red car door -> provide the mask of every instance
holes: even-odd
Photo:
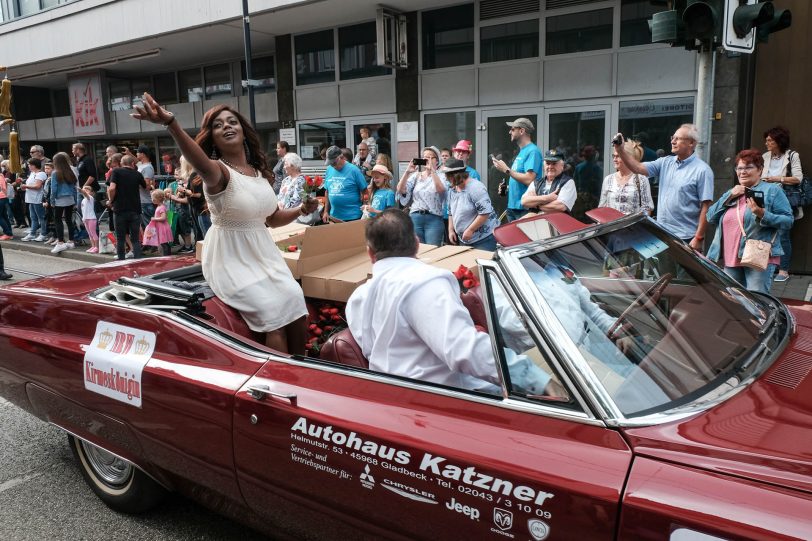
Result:
[[[341,367],[271,360],[237,393],[234,417],[234,451],[239,485],[248,504],[267,520],[291,530],[294,535],[319,534],[332,538],[354,538],[360,530],[377,538],[462,539],[502,538],[517,539],[613,539],[621,491],[632,455],[619,433],[579,416],[544,406],[487,398]],[[252,388],[264,388],[266,392],[248,391]]]

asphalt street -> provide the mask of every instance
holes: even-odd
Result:
[[[101,502],[84,482],[68,445],[67,437],[61,430],[42,421],[0,398],[0,537],[3,541],[64,540],[152,539],[161,540],[221,540],[228,539],[253,540],[267,539],[250,529],[220,516],[182,497],[172,496],[159,508],[140,516],[125,515],[112,511]],[[47,275],[87,267],[94,263],[4,249],[6,267],[15,275],[14,280],[27,279],[37,274]]]

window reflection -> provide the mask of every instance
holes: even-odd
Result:
[[[335,145],[342,148],[346,146],[346,127],[345,122],[341,121],[331,122],[323,122],[303,123],[299,125],[299,153],[302,159],[311,160],[324,160],[323,154],[329,146]]]
[[[553,55],[611,48],[612,44],[612,8],[563,15],[546,17],[546,55]]]
[[[480,27],[480,61],[484,63],[537,57],[539,53],[539,23],[538,19],[488,26]]]
[[[377,65],[377,41],[375,21],[347,27],[339,28],[340,78],[343,80],[382,75],[392,73],[389,68]]]
[[[274,56],[267,56],[269,57],[255,58],[252,59],[252,77],[255,81],[259,81],[259,85],[254,87],[254,92],[258,94],[272,91],[275,87],[275,79]],[[241,80],[247,80],[245,61],[241,61]],[[247,88],[243,87],[242,94],[247,96]]]
[[[464,5],[424,12],[422,13],[423,69],[430,69],[472,64],[474,63],[474,8],[472,3]]]
[[[639,45],[651,44],[651,32],[648,26],[648,22],[654,13],[664,10],[662,3],[655,0],[622,0],[621,7],[620,47]]]
[[[221,64],[204,68],[205,88],[206,99],[213,99],[218,97],[231,96],[231,90],[232,86],[230,68],[229,64]]]
[[[335,56],[333,30],[327,30],[319,32],[299,35],[294,37],[296,65],[296,81],[298,85],[314,84],[318,83],[331,82],[335,80]]]
[[[200,69],[197,68],[178,72],[178,77],[180,92],[180,102],[195,102],[202,101],[203,97],[202,79]]]

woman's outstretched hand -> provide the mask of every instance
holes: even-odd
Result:
[[[150,94],[145,92],[143,95],[143,101],[141,106],[134,106],[135,112],[130,115],[139,120],[147,121],[157,124],[167,125],[174,119],[174,115],[162,107],[158,103]]]

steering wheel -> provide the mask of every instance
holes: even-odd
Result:
[[[614,341],[617,338],[620,331],[625,331],[629,325],[625,322],[633,312],[642,308],[653,308],[657,304],[665,289],[674,277],[671,273],[666,273],[661,277],[645,291],[640,294],[620,315],[612,326],[608,330],[606,334],[609,339]]]

